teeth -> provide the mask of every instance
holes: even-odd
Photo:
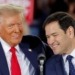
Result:
[[[56,45],[52,46],[55,47],[56,47]]]
[[[52,45],[52,48],[56,48],[57,46],[58,45],[54,45],[53,47]]]
[[[20,36],[18,35],[14,36],[12,37],[14,38],[18,38]]]

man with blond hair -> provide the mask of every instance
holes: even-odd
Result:
[[[23,36],[25,32],[24,30],[25,26],[24,11],[22,7],[14,5],[6,4],[2,4],[4,5],[0,5],[0,75],[39,75],[39,73],[38,68],[37,63],[38,65],[36,56],[35,52],[32,51],[32,52],[27,51],[29,50],[29,44],[27,43],[21,42]],[[34,63],[33,61],[34,59]]]

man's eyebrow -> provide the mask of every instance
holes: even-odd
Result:
[[[47,36],[54,35],[58,33],[56,32],[46,35]]]

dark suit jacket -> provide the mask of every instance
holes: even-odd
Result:
[[[26,56],[29,60],[35,69],[36,73],[35,75],[39,75],[39,68],[37,59],[38,55],[38,50],[41,50],[41,48],[42,50],[41,45],[39,45],[31,50],[33,51],[31,52],[29,51],[30,45],[30,44],[25,42],[21,42],[19,45],[21,49],[23,52],[23,54],[24,52]],[[1,44],[0,42],[0,75],[9,75],[9,72],[7,63],[5,55]]]
[[[56,55],[54,56],[47,61],[46,65],[46,69],[44,70],[46,70],[45,75],[67,75],[65,71],[64,64],[63,63],[63,59],[61,55]]]

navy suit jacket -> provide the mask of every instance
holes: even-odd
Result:
[[[29,51],[30,47],[30,44],[29,43],[21,42],[19,45],[21,49],[23,52],[24,54],[25,52],[26,57],[27,57],[34,68],[36,72],[35,71],[35,75],[39,75],[39,68],[37,59],[38,55],[38,50],[41,50],[41,45],[40,44],[36,47],[31,50],[33,51]],[[5,55],[1,44],[0,42],[0,75],[10,75],[9,72],[7,63]]]
[[[63,63],[63,59],[61,55],[56,55],[54,56],[47,61],[46,66],[46,70],[45,68],[46,72],[45,70],[45,75],[67,75],[65,71],[64,64]]]

